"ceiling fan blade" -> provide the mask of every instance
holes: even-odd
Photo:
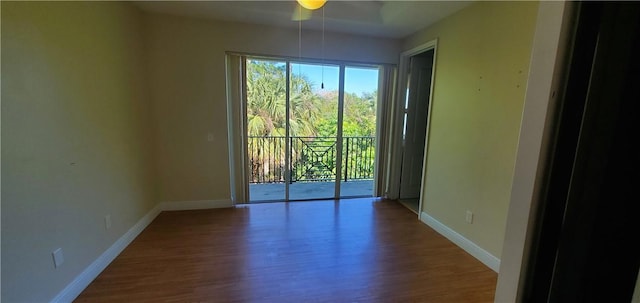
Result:
[[[294,21],[302,21],[310,19],[312,14],[312,11],[305,8],[299,5],[296,5],[293,12],[291,20]]]

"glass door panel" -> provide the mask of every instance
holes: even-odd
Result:
[[[342,129],[343,133],[342,156],[342,169],[340,190],[342,197],[351,197],[374,196],[374,180],[377,125],[376,117],[377,113],[378,85],[379,69],[375,67],[355,67],[345,66],[344,103]]]
[[[290,107],[289,128],[291,151],[290,161],[291,173],[291,182],[289,186],[289,200],[303,200],[332,198],[335,196],[337,151],[338,99],[339,66],[292,62],[291,67],[290,90]]]
[[[274,201],[283,201],[285,197],[286,153],[286,139],[285,135],[286,123],[286,62],[256,59],[247,59],[246,65],[247,113],[246,119],[247,131],[247,148],[249,180],[249,202]]]

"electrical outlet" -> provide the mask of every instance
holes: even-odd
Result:
[[[473,222],[473,213],[471,211],[467,210],[466,213],[465,221],[470,224],[474,223]]]
[[[105,227],[107,230],[111,228],[112,222],[111,224],[111,219],[110,215],[107,215],[104,217]]]
[[[208,133],[207,137],[207,141],[209,142],[213,142],[215,139],[214,134],[210,133]]]
[[[55,269],[56,268],[60,267],[64,262],[64,258],[62,249],[60,248],[57,249],[52,252],[53,260]]]

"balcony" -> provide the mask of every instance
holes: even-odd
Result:
[[[285,196],[285,181],[289,180],[289,200],[305,200],[310,199],[333,198],[336,178],[337,137],[289,137],[290,163],[289,178],[286,178],[286,136],[273,136],[263,137],[249,136],[248,141],[248,148],[250,179],[250,193],[251,201],[283,200]],[[373,183],[375,163],[375,137],[362,136],[360,137],[343,137],[343,152],[340,184],[342,197],[373,196]]]

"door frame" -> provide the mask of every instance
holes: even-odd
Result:
[[[430,50],[434,50],[432,74],[430,86],[429,103],[428,107],[425,144],[422,173],[422,179],[420,189],[418,216],[422,213],[424,196],[423,196],[426,178],[426,174],[429,138],[433,99],[437,57],[437,48],[438,40],[437,38],[403,52],[400,54],[397,96],[392,108],[393,121],[392,125],[391,152],[389,171],[389,181],[387,185],[388,189],[386,196],[391,199],[398,199],[400,191],[402,156],[403,152],[402,141],[403,122],[404,106],[406,97],[409,65],[412,57]]]
[[[289,67],[291,63],[312,64],[330,64],[339,66],[339,115],[343,115],[344,99],[344,87],[345,69],[349,67],[358,68],[378,68],[378,87],[376,121],[376,157],[374,171],[374,191],[373,196],[380,194],[378,190],[378,179],[381,175],[380,169],[382,160],[381,155],[384,148],[381,144],[382,134],[387,127],[387,123],[381,123],[380,113],[384,104],[391,96],[386,90],[393,89],[382,84],[389,75],[382,71],[390,70],[395,71],[395,64],[334,60],[322,60],[311,58],[306,58],[272,55],[266,55],[226,51],[227,67],[227,121],[229,145],[229,161],[231,180],[231,200],[234,205],[251,203],[248,178],[248,157],[246,149],[248,139],[245,132],[247,126],[246,115],[247,94],[245,85],[246,73],[246,60],[250,58],[268,60],[284,61],[287,65],[287,87],[289,87],[290,72]],[[340,197],[340,184],[336,184],[334,197],[313,199],[289,199],[289,182],[285,182],[285,197],[284,202],[297,201],[349,198],[354,198],[350,196]],[[339,126],[340,132],[339,139],[336,144],[337,153],[342,153],[342,122]],[[341,165],[342,161],[338,161],[335,183],[340,183],[342,171]],[[289,116],[289,93],[287,89],[287,116]],[[232,157],[237,153],[241,153],[244,157]],[[242,62],[231,62],[237,60]],[[286,156],[288,162],[289,155]]]

